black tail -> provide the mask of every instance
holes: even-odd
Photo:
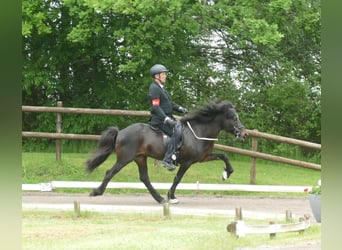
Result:
[[[87,171],[91,172],[108,158],[108,157],[115,149],[115,144],[117,135],[119,131],[120,130],[116,127],[112,126],[106,129],[102,134],[100,140],[98,144],[98,148],[96,152],[94,154],[86,163]]]

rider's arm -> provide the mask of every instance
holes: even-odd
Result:
[[[151,113],[159,117],[161,121],[164,121],[167,116],[161,107],[162,90],[157,88],[150,88],[149,95],[150,100],[151,104]]]

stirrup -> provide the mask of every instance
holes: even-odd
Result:
[[[162,162],[162,166],[166,168],[170,171],[172,171],[176,169],[176,167],[171,163],[169,163],[163,160]]]

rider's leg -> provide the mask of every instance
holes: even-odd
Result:
[[[166,167],[171,171],[175,169],[175,166],[173,166],[172,161],[176,160],[175,152],[177,148],[177,146],[181,138],[181,123],[178,121],[173,130],[173,134],[170,137],[170,139],[166,147],[166,150],[162,164]]]
[[[182,126],[180,121],[177,121],[177,123],[174,128],[174,135],[175,139],[174,144],[175,142],[174,148],[175,146],[174,150],[176,151],[177,150],[181,140],[182,136]]]
[[[173,134],[170,138],[170,139],[166,146],[165,151],[164,157],[162,163],[163,166],[168,168],[169,171],[171,171],[175,170],[176,167],[172,164],[172,157],[174,153],[175,149],[175,139]]]

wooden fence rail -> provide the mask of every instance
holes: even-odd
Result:
[[[310,216],[304,214],[304,217],[300,217],[298,222],[292,222],[284,224],[279,224],[272,221],[268,224],[258,224],[252,225],[248,224],[241,220],[234,221],[227,226],[227,231],[233,234],[239,238],[244,237],[248,234],[269,234],[270,238],[274,238],[277,233],[281,233],[296,232],[302,233],[311,226]]]
[[[150,112],[146,111],[117,110],[115,109],[107,110],[109,109],[101,109],[79,108],[53,107],[35,106],[22,106],[22,111],[27,112],[39,112],[62,113],[86,114],[109,115],[114,115],[137,116],[150,116]],[[255,130],[251,130],[247,129],[249,135],[253,137],[274,140],[279,142],[291,144],[310,148],[318,150],[322,149],[321,148],[321,144],[313,143],[286,137],[269,134],[261,132]]]
[[[146,111],[135,111],[127,110],[105,109],[99,109],[81,108],[77,108],[55,107],[33,106],[22,106],[22,111],[27,112],[40,112],[61,113],[65,113],[82,114],[86,114],[107,115],[115,115],[136,116],[143,116],[145,117],[150,115],[150,112]]]
[[[218,149],[220,150],[248,156],[262,159],[267,160],[269,160],[277,162],[284,163],[301,167],[314,169],[317,170],[321,170],[321,165],[302,161],[287,158],[258,152],[242,149],[223,145],[217,144],[215,144],[213,148]]]
[[[78,134],[73,134],[57,133],[37,132],[22,131],[22,137],[27,138],[41,138],[60,139],[67,139],[86,140],[95,140],[95,141],[100,139],[100,135],[96,135]]]
[[[22,112],[44,112],[57,113],[57,122],[56,129],[57,133],[36,132],[22,131],[22,137],[27,138],[33,137],[44,138],[49,138],[56,139],[56,159],[59,159],[61,152],[59,145],[58,140],[65,139],[98,140],[99,140],[100,135],[68,134],[61,133],[61,127],[57,126],[61,124],[61,113],[85,114],[106,115],[139,116],[150,116],[150,112],[146,111],[117,110],[115,109],[101,109],[79,108],[70,108],[62,107],[62,102],[58,102],[57,107],[31,106],[22,106]],[[228,152],[250,156],[252,160],[250,175],[250,183],[255,185],[255,177],[256,159],[258,158],[297,166],[307,168],[318,170],[321,170],[321,165],[272,155],[257,152],[257,138],[261,138],[309,148],[316,150],[321,150],[321,144],[314,143],[265,133],[254,130],[247,130],[253,141],[253,150],[247,150],[218,144],[214,144],[214,148],[217,149]]]
[[[224,151],[243,155],[262,159],[267,160],[298,166],[317,170],[321,170],[321,165],[317,164],[301,161],[273,155],[242,149],[218,144],[214,144],[214,148]],[[72,134],[56,133],[34,132],[22,131],[22,137],[28,138],[31,137],[41,138],[62,139],[71,139],[92,140],[99,140],[101,135],[94,135]]]
[[[268,139],[284,143],[300,146],[309,148],[317,150],[321,150],[321,144],[314,143],[296,139],[286,137],[260,132],[256,130],[248,130],[248,132],[250,136],[259,138]]]

